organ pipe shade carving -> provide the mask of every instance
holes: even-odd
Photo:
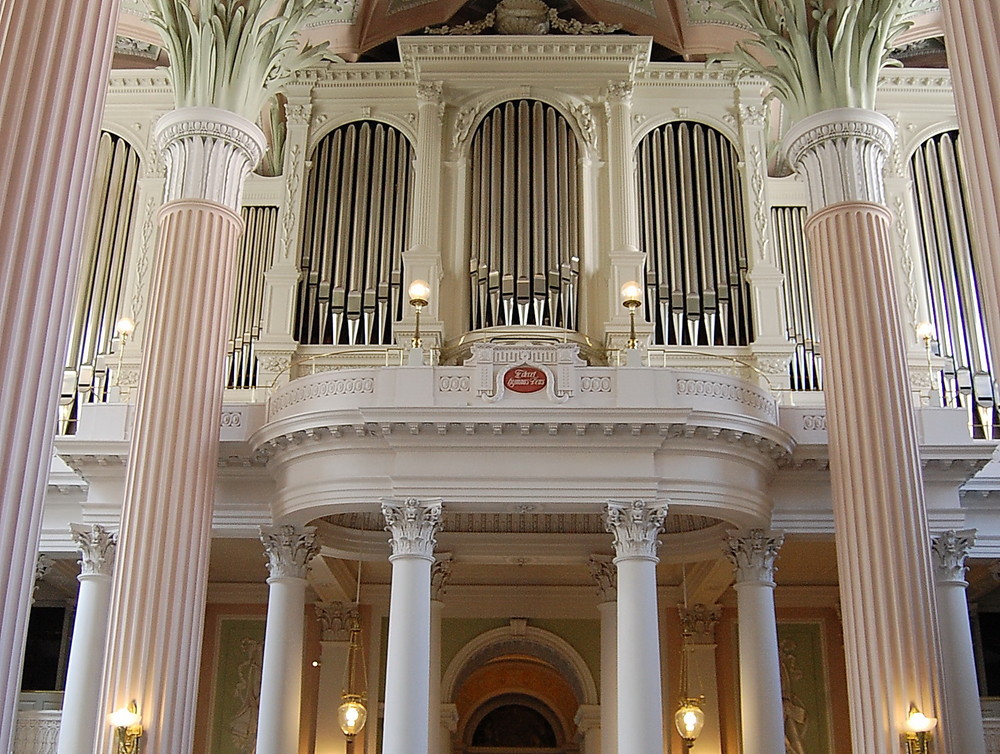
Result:
[[[819,337],[813,313],[810,282],[809,262],[804,231],[807,208],[803,206],[774,206],[771,211],[774,245],[779,267],[784,275],[783,306],[788,340],[796,345],[790,364],[790,381],[792,390],[803,391],[823,390],[821,362],[818,350]]]
[[[651,131],[639,144],[637,155],[637,181],[639,197],[640,245],[647,256],[644,317],[655,324],[653,343],[663,345],[721,346],[747,345],[753,339],[749,292],[746,280],[747,260],[743,190],[738,155],[728,139],[716,130],[703,124],[683,121],[665,124]]]
[[[74,434],[80,403],[105,400],[119,362],[110,356],[118,347],[115,322],[126,313],[121,308],[128,245],[134,223],[137,179],[140,173],[140,160],[137,153],[125,139],[103,131],[99,141],[97,159],[85,225],[78,289],[60,399],[60,432]]]
[[[919,228],[918,236],[925,268],[930,316],[937,336],[935,350],[945,361],[938,386],[946,405],[965,407],[969,409],[974,436],[986,438],[1000,438],[994,377],[990,372],[989,348],[982,316],[977,276],[970,249],[970,231],[967,220],[965,186],[957,131],[949,131],[928,139],[915,152],[910,162],[914,200]]]
[[[519,100],[502,103],[488,112],[472,136],[470,158],[470,226],[471,329],[517,325],[549,326],[567,329],[576,329],[580,245],[581,241],[579,204],[580,180],[578,169],[579,149],[576,137],[565,117],[554,107],[536,100]]]
[[[249,206],[242,209],[245,229],[236,259],[234,292],[226,359],[226,379],[228,388],[250,388],[256,386],[258,364],[254,349],[262,327],[265,274],[272,264],[277,228],[278,208],[274,206]]]
[[[377,121],[357,121],[339,127],[322,139],[313,152],[307,187],[300,265],[304,275],[299,288],[296,335],[302,344],[365,345],[389,345],[393,343],[393,323],[402,318],[402,254],[409,244],[413,151],[407,139],[396,128]]]

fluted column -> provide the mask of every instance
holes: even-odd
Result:
[[[688,653],[688,696],[703,698],[702,709],[705,715],[705,725],[690,754],[713,754],[722,750],[717,675],[715,629],[721,613],[721,607],[697,604],[689,608],[680,607],[679,611],[685,645],[682,649]]]
[[[611,557],[600,555],[592,555],[589,560],[589,568],[597,586],[598,608],[600,619],[600,659],[601,677],[600,700],[600,737],[602,754],[614,754],[617,750],[617,574]]]
[[[609,501],[607,512],[607,528],[614,536],[615,557],[613,561],[617,568],[617,660],[618,664],[617,681],[617,753],[624,754],[646,752],[658,754],[664,750],[661,673],[665,673],[660,657],[655,568],[658,561],[656,553],[667,510],[666,503],[649,503],[637,500],[628,502]]]
[[[892,122],[875,111],[845,108],[806,117],[785,137],[790,162],[807,177],[813,213],[805,224],[811,259],[814,303],[822,335],[831,476],[854,754],[889,754],[898,750],[899,738],[911,702],[929,715],[942,717],[939,648],[931,579],[930,546],[913,413],[889,238],[891,216],[884,204],[883,167],[893,136]]]
[[[774,599],[774,562],[783,541],[783,533],[754,529],[748,532],[730,532],[724,551],[735,567],[739,634],[740,701],[742,729],[742,751],[746,754],[785,754],[783,708]]]
[[[445,553],[433,562],[431,572],[431,588],[430,671],[429,700],[429,754],[448,754],[450,747],[449,735],[442,722],[441,696],[442,656],[442,615],[444,604],[442,600],[452,570],[452,554]]]
[[[111,640],[104,704],[105,713],[136,700],[144,723],[143,754],[183,754],[191,750],[194,726],[222,396],[226,325],[230,310],[234,259],[242,229],[239,211],[244,180],[260,157],[266,143],[257,127],[242,117],[214,108],[188,108],[167,113],[157,124],[156,138],[167,164],[166,200],[161,210],[157,260],[152,279],[146,341],[127,475],[114,593]],[[111,749],[111,730],[105,725],[103,751]]]
[[[298,750],[302,683],[305,597],[309,561],[320,551],[315,538],[315,527],[285,526],[261,528],[261,538],[268,561],[269,590],[262,665],[256,749],[256,754],[287,754]]]
[[[57,752],[61,754],[92,754],[99,724],[100,686],[106,645],[112,576],[116,545],[116,535],[97,525],[70,524],[71,535],[81,554],[78,595],[64,693]]]
[[[55,424],[54,416],[64,362],[83,225],[97,144],[118,9],[118,1],[71,3],[60,0],[0,3],[0,156],[3,166],[0,200],[0,352],[15,368],[0,398],[0,435],[6,439],[0,466],[0,581],[4,585],[0,608],[0,752],[11,750],[34,569]]]
[[[440,500],[421,500],[409,499],[405,501],[382,501],[382,512],[390,533],[392,576],[390,598],[384,710],[383,754],[428,754],[429,739],[430,633],[431,568],[434,558],[435,536],[441,519],[442,507]]]
[[[941,641],[944,678],[944,697],[950,724],[945,734],[949,737],[951,751],[963,754],[986,754],[985,737],[966,591],[968,584],[964,577],[966,570],[965,562],[975,541],[975,530],[947,531],[932,539],[932,555],[936,585],[935,591]]]
[[[969,190],[966,199],[970,210],[975,239],[972,248],[982,305],[981,310],[991,342],[992,367],[994,378],[1000,375],[1000,204],[996,200],[997,188],[1000,184],[1000,73],[1000,57],[996,52],[1000,47],[1000,4],[978,0],[943,0],[941,4],[949,64],[957,107],[965,176]]]

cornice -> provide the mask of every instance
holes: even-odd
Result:
[[[421,62],[429,59],[436,63],[455,61],[529,63],[533,65],[540,62],[550,61],[562,64],[572,61],[584,62],[590,67],[602,63],[626,64],[636,70],[641,69],[649,58],[652,38],[613,36],[500,36],[489,37],[400,37],[398,41],[402,63],[409,70],[416,70]]]

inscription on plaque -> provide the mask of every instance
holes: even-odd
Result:
[[[547,384],[547,377],[545,372],[537,367],[527,366],[518,366],[506,371],[503,378],[505,388],[518,393],[532,393],[537,392],[545,388]]]

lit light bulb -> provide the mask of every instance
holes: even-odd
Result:
[[[641,302],[642,290],[636,281],[629,281],[622,285],[621,290],[623,305],[629,308],[638,306]]]
[[[916,328],[916,333],[919,338],[926,342],[934,339],[935,335],[935,329],[932,323],[925,321],[918,324]]]
[[[130,317],[122,317],[115,323],[115,330],[118,335],[124,339],[131,335],[134,331],[136,324]]]
[[[937,719],[932,717],[927,716],[914,706],[911,706],[907,720],[907,726],[908,730],[915,733],[928,732],[934,729],[937,724]]]
[[[418,306],[422,306],[426,305],[429,299],[430,292],[430,286],[426,281],[417,279],[412,281],[408,289],[408,293],[411,305]]]

